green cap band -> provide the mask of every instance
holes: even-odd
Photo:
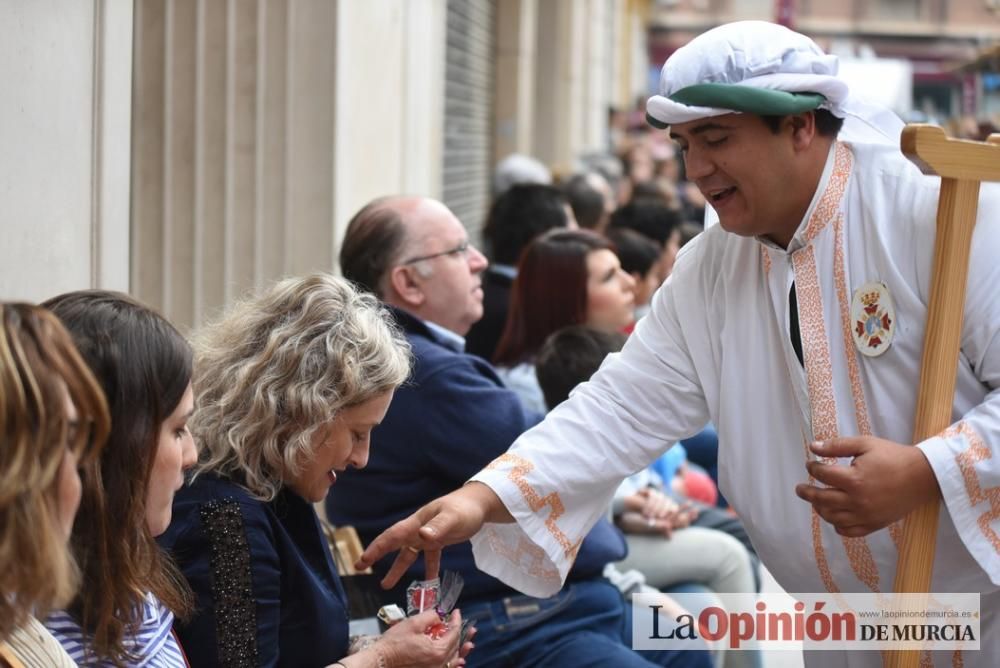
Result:
[[[817,109],[826,99],[823,95],[809,92],[791,92],[733,84],[715,83],[706,83],[684,87],[668,97],[671,101],[688,106],[710,107],[763,115],[784,115],[800,113]],[[664,127],[663,122],[650,119],[657,127]]]
[[[668,128],[669,124],[659,120],[652,116],[647,112],[645,116],[647,123],[653,127],[657,129],[663,130]]]

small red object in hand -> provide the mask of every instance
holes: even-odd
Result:
[[[435,640],[443,638],[450,629],[448,621],[458,599],[464,583],[462,578],[458,573],[449,571],[444,574],[442,579],[415,581],[407,587],[407,606],[409,615],[414,615],[429,609],[435,609],[440,620],[429,626],[425,630],[424,634]]]
[[[449,625],[443,621],[429,626],[424,633],[435,640],[442,639],[449,630]]]
[[[417,583],[416,586],[411,585],[408,595],[408,608],[411,614],[416,614],[434,608],[437,601],[438,589],[438,581],[433,581]]]
[[[407,588],[407,615],[411,616],[432,609],[436,609],[436,604],[439,599],[440,580],[437,578],[430,580],[413,581]]]

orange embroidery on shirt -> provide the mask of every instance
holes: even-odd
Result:
[[[856,349],[851,331],[851,320],[850,313],[851,303],[847,285],[843,241],[843,214],[837,216],[834,222],[834,271],[841,323],[842,337],[853,399],[859,434],[868,436],[872,434],[861,378]]]
[[[872,434],[858,360],[858,353],[855,347],[851,331],[850,300],[846,277],[846,268],[843,235],[844,219],[842,213],[838,213],[834,220],[834,271],[844,349],[859,435],[868,436]],[[902,520],[889,526],[890,536],[898,551],[902,538]],[[848,167],[852,162],[851,154],[848,150]]]
[[[534,469],[534,464],[518,456],[509,453],[505,453],[497,458],[486,467],[489,470],[498,468],[504,464],[511,466],[507,473],[507,478],[519,488],[530,509],[537,513],[547,506],[552,510],[544,522],[551,535],[563,549],[567,559],[574,559],[582,543],[582,538],[573,544],[556,524],[557,520],[565,513],[565,508],[558,493],[552,492],[543,497],[530,485],[524,477]]]
[[[840,205],[846,190],[852,166],[853,157],[846,145],[838,142],[835,148],[834,167],[826,189],[812,214],[803,234],[803,244],[809,244],[819,234],[840,211]]]
[[[833,386],[833,373],[814,247],[809,245],[792,254],[799,314],[799,322],[814,438],[824,440],[838,436],[837,409]],[[843,252],[836,223],[842,223],[841,204],[852,168],[853,156],[845,145],[838,143],[835,149],[834,168],[827,186],[805,229],[804,240],[807,245],[834,219],[835,223],[834,265],[842,322],[844,315],[843,307],[846,300],[846,278],[844,272]],[[844,538],[842,541],[852,569],[856,576],[873,591],[878,592],[880,575],[872,552],[865,538]],[[859,424],[868,427],[868,419],[852,344],[848,350],[849,370],[856,415]],[[836,591],[823,546],[818,515],[813,510],[813,539],[816,561],[822,579],[830,592]],[[842,281],[844,298],[840,297]],[[854,362],[854,370],[850,366],[850,361]]]
[[[821,440],[837,436],[836,409],[833,392],[833,378],[814,248],[811,244],[792,254],[793,267],[795,274],[800,330],[804,355],[813,424],[813,437]],[[851,153],[845,145],[838,143],[835,149],[835,161],[832,175],[825,190],[806,227],[803,239],[808,245],[835,216],[839,217],[840,204],[845,192],[853,161]]]
[[[824,321],[823,304],[818,278],[814,247],[807,246],[792,255],[796,286],[800,331],[810,404],[813,438],[822,440],[837,437],[837,410],[834,396],[832,365]]]
[[[934,668],[934,662],[929,650],[924,650],[920,651],[919,668]],[[964,664],[962,656],[962,650],[955,649],[952,655],[952,668],[963,668]],[[888,654],[886,649],[881,652],[883,659],[883,665],[885,665]]]
[[[903,535],[902,526],[902,520],[899,520],[888,527],[891,538],[898,552],[901,545]]]
[[[823,440],[838,437],[837,408],[833,388],[833,375],[831,357],[824,322],[824,312],[814,251],[814,247],[810,245],[792,255],[798,301],[800,330],[806,372],[814,439]],[[844,538],[842,540],[853,571],[859,579],[873,591],[879,591],[879,577],[877,565],[866,541],[862,538]]]
[[[870,547],[864,538],[856,537],[841,537],[853,570],[859,579],[864,583],[874,592],[880,592],[879,583],[880,577],[877,565]]]
[[[812,508],[812,516],[811,531],[816,562],[822,581],[829,592],[836,593],[840,591],[833,578],[826,556],[822,541],[820,518],[815,508]]]
[[[763,266],[766,276],[770,273],[772,262],[769,254],[767,250],[763,244],[760,245]]]
[[[491,548],[495,553],[509,561],[528,574],[534,577],[561,583],[561,577],[558,570],[547,565],[547,556],[541,548],[520,536],[516,545],[512,546],[509,542],[502,539],[496,529],[490,527],[487,531],[487,540]]]
[[[1000,538],[990,524],[1000,517],[1000,487],[982,488],[975,467],[976,463],[992,458],[992,454],[983,439],[965,421],[948,428],[941,434],[943,438],[952,438],[959,435],[964,435],[969,444],[968,448],[955,457],[960,468],[971,505],[977,505],[983,502],[989,502],[989,509],[979,516],[978,523],[980,530],[993,546],[996,551],[1000,554]]]

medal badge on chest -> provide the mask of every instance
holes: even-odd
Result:
[[[896,330],[896,317],[893,303],[887,287],[882,282],[869,282],[857,289],[853,295],[851,310],[852,330],[855,345],[862,354],[871,357],[879,356],[889,348]]]

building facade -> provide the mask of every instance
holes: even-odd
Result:
[[[476,240],[489,203],[494,162],[515,151],[535,156],[560,173],[570,171],[579,154],[607,148],[608,108],[623,104],[644,88],[647,0],[93,0],[67,5],[56,0],[13,1],[0,4],[0,77],[5,89],[0,129],[9,150],[0,169],[8,195],[1,204],[0,297],[39,300],[70,288],[106,287],[124,290],[158,308],[185,330],[204,321],[246,291],[285,275],[337,269],[338,245],[349,216],[372,197],[395,193],[423,194],[441,199],[454,209]]]
[[[656,0],[650,25],[650,59],[654,66],[695,35],[716,25],[736,20],[761,19],[781,22],[814,38],[823,48],[841,55],[872,56],[909,62],[912,73],[912,106],[915,116],[939,121],[965,114],[975,115],[991,110],[991,79],[961,66],[974,58],[981,49],[1000,42],[1000,0],[846,0],[842,2],[823,2],[819,0]]]

